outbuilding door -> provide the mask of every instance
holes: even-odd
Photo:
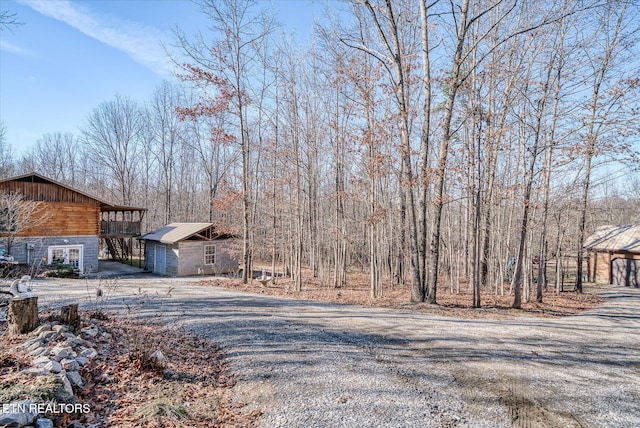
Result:
[[[626,259],[614,259],[612,262],[612,283],[615,285],[629,286],[636,287],[640,287],[640,260]]]
[[[154,245],[154,273],[165,275],[166,271],[166,248],[161,245]]]

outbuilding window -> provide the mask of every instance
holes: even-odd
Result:
[[[205,245],[204,248],[204,264],[206,265],[210,265],[215,264],[215,254],[216,246],[214,245]]]

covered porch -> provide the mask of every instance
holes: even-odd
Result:
[[[105,204],[101,206],[100,215],[100,238],[104,245],[103,248],[111,259],[122,262],[131,262],[137,252],[139,265],[143,265],[142,258],[143,252],[142,248],[135,239],[141,235],[142,221],[147,210],[143,208],[109,205]],[[104,255],[102,251],[100,255]]]

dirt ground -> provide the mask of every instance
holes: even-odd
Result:
[[[105,306],[119,311],[141,296],[172,294],[161,306],[153,301],[136,313],[141,317],[162,315],[166,325],[177,326],[220,345],[236,381],[232,389],[231,408],[239,407],[245,416],[257,415],[257,426],[272,427],[430,426],[511,427],[628,427],[640,425],[640,341],[637,336],[640,320],[640,290],[608,286],[579,295],[561,293],[555,301],[545,294],[545,307],[515,311],[508,308],[511,298],[491,305],[483,298],[484,309],[469,309],[470,296],[454,294],[447,305],[408,305],[409,289],[398,288],[395,301],[390,290],[381,301],[388,307],[370,306],[367,288],[349,287],[337,290],[305,284],[299,300],[285,282],[270,288],[257,282],[247,287],[232,279],[164,278],[149,276],[122,279]],[[81,281],[61,280],[40,282],[36,287],[43,307],[86,301],[88,287]],[[335,304],[308,299],[311,293],[342,303],[355,298],[360,305]],[[591,307],[575,315],[558,316],[569,307],[571,311]],[[445,303],[446,293],[439,294]]]
[[[294,291],[293,281],[289,278],[276,277],[276,282],[261,283],[259,277],[244,285],[240,280],[212,279],[202,281],[198,284],[206,286],[214,286],[274,296],[341,304],[353,304],[374,307],[381,307],[411,310],[446,316],[469,318],[511,318],[523,314],[547,317],[559,317],[573,315],[596,307],[605,300],[597,294],[598,288],[586,286],[583,293],[574,293],[570,285],[565,285],[565,291],[557,293],[552,289],[543,291],[543,303],[537,303],[533,295],[527,300],[523,297],[522,310],[512,310],[513,297],[507,284],[503,290],[483,290],[481,294],[481,308],[472,308],[472,294],[467,283],[462,283],[459,288],[440,287],[437,292],[437,305],[410,303],[410,286],[385,286],[382,297],[374,299],[371,295],[366,274],[352,273],[348,275],[348,285],[340,288],[324,285],[308,272],[300,292]]]
[[[76,387],[74,391],[77,402],[92,409],[87,413],[46,414],[57,427],[75,427],[77,423],[94,427],[176,427],[180,426],[201,427],[252,427],[256,416],[242,413],[238,407],[232,407],[229,403],[235,379],[224,358],[224,354],[214,342],[202,339],[183,331],[149,322],[140,322],[105,312],[100,314],[99,327],[109,335],[93,341],[99,355],[81,369],[81,375],[85,384],[82,388]],[[66,403],[66,396],[57,397],[60,387],[54,387],[46,376],[35,376],[21,371],[29,367],[32,358],[21,345],[33,335],[4,336],[7,322],[0,322],[0,403],[8,403],[29,398],[35,402],[47,399]],[[40,314],[41,323],[59,320],[56,313],[46,312]],[[155,351],[162,351],[162,363],[149,358]],[[83,311],[81,318],[85,327],[93,314]]]

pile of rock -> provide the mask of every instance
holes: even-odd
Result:
[[[97,320],[91,320],[91,324],[87,327],[81,329],[78,335],[74,334],[67,325],[50,322],[43,324],[29,334],[27,339],[20,346],[33,357],[31,367],[24,369],[22,373],[38,376],[55,376],[65,392],[55,398],[65,403],[73,403],[75,399],[73,387],[81,388],[85,385],[79,370],[98,355],[93,343],[99,339],[111,339],[111,334],[100,330]],[[27,411],[22,411],[27,407],[21,402],[14,402],[0,410],[0,426],[20,427],[33,425],[38,426],[51,426],[52,421]]]

